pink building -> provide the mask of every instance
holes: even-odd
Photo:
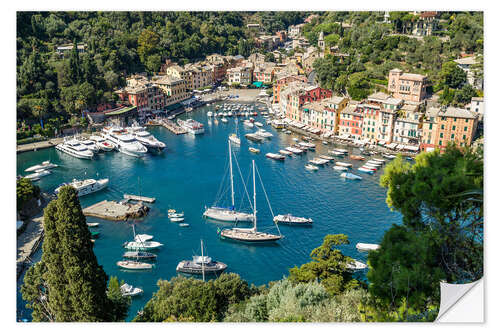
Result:
[[[426,75],[407,73],[403,73],[402,70],[396,68],[389,72],[388,86],[388,90],[395,98],[402,99],[405,101],[416,102],[421,102],[428,97],[427,89],[430,85]]]

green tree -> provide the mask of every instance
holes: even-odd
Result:
[[[439,249],[439,267],[444,273],[448,282],[471,281],[476,280],[483,276],[483,201],[471,200],[456,195],[471,192],[483,192],[483,166],[482,151],[476,152],[469,148],[461,149],[450,143],[444,153],[435,152],[418,154],[415,164],[411,165],[403,161],[402,156],[398,157],[385,168],[380,184],[387,189],[387,203],[389,207],[402,213],[404,226],[408,228],[408,232],[414,232],[420,235],[426,233],[431,235],[432,245]],[[428,246],[429,250],[434,247]]]
[[[131,296],[123,296],[119,286],[124,285],[124,281],[119,282],[117,277],[112,276],[109,280],[107,292],[107,296],[111,303],[113,304],[108,311],[111,311],[110,316],[110,321],[114,322],[118,321],[122,321],[126,318],[131,302]]]
[[[439,76],[440,84],[447,85],[451,88],[460,88],[466,81],[467,77],[465,72],[457,66],[456,62],[450,61],[443,64],[440,73],[439,71]]]
[[[75,189],[67,185],[61,189],[56,200],[51,201],[45,209],[43,222],[45,234],[43,249],[42,260],[30,268],[27,273],[21,289],[23,297],[27,302],[27,307],[33,309],[33,320],[38,321],[107,321],[121,319],[115,317],[114,303],[106,295],[107,277],[93,252],[90,234]]]
[[[40,188],[37,186],[32,184],[31,180],[27,178],[21,178],[16,181],[17,209],[18,211],[22,210],[27,202],[34,198],[38,198],[40,194]]]
[[[70,73],[70,78],[72,83],[74,84],[78,84],[81,82],[82,78],[82,70],[81,65],[76,39],[73,42],[73,47],[69,61]]]
[[[336,295],[346,290],[354,288],[358,286],[359,282],[352,277],[352,271],[348,269],[348,265],[353,263],[353,259],[344,255],[338,247],[345,244],[349,244],[347,236],[343,234],[329,235],[325,236],[323,243],[320,247],[314,249],[310,255],[312,261],[302,265],[300,268],[296,266],[290,269],[289,279],[293,282],[307,282],[319,280],[321,283],[331,295]]]
[[[137,43],[138,43],[137,52],[139,56],[142,63],[146,64],[149,56],[155,54],[157,50],[160,39],[157,33],[148,29],[144,29],[141,33],[138,38]]]
[[[349,80],[347,86],[347,90],[351,98],[357,100],[361,100],[367,97],[370,93],[370,86],[369,81],[365,73],[361,72],[359,73],[355,73],[349,76]]]

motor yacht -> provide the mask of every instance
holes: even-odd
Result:
[[[74,188],[77,192],[77,196],[82,196],[90,194],[101,190],[107,187],[110,179],[107,178],[97,180],[93,179],[78,180],[74,179],[71,183],[64,183],[57,187],[54,192],[58,194],[61,188],[65,186],[70,186]]]
[[[147,148],[141,143],[132,135],[128,133],[124,129],[117,127],[105,127],[103,130],[103,134],[104,138],[108,139],[117,146],[119,151],[125,154],[136,157],[140,157],[144,156],[147,152]]]
[[[71,156],[83,159],[92,159],[95,153],[90,150],[89,150],[87,146],[81,144],[78,140],[72,139],[68,140],[65,140],[63,143],[57,144],[56,149],[65,153],[66,153]]]
[[[89,137],[89,140],[94,141],[96,146],[101,150],[107,152],[116,149],[116,145],[100,136],[94,135]]]

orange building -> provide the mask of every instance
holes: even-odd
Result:
[[[465,109],[450,107],[443,109],[431,108],[427,114],[432,119],[426,119],[423,126],[422,149],[427,150],[433,150],[431,148],[445,148],[448,142],[454,142],[461,147],[470,146],[475,135],[478,122],[478,115]]]
[[[273,103],[279,103],[280,101],[280,93],[282,88],[287,85],[291,82],[307,82],[307,77],[306,77],[302,75],[294,75],[286,74],[288,75],[283,75],[278,77],[278,78],[273,86]]]

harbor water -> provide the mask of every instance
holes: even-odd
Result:
[[[131,320],[157,289],[157,280],[175,277],[178,262],[200,254],[200,239],[204,240],[205,254],[228,265],[227,272],[234,272],[251,283],[262,285],[287,275],[289,268],[308,262],[311,251],[320,245],[325,235],[342,233],[349,237],[350,244],[342,247],[344,253],[366,263],[367,254],[355,250],[356,242],[379,243],[384,233],[390,226],[401,222],[401,214],[390,211],[385,202],[386,190],[379,186],[380,170],[373,175],[357,172],[363,161],[351,161],[348,157],[335,159],[353,164],[353,172],[363,177],[360,182],[340,178],[340,172],[333,170],[330,163],[316,171],[309,171],[304,168],[308,160],[335,147],[316,141],[316,152],[310,151],[302,156],[294,155],[281,162],[264,157],[267,152],[276,152],[294,143],[295,134],[288,135],[267,125],[263,116],[254,117],[274,136],[260,144],[246,140],[244,134],[257,131],[243,125],[243,118],[229,118],[227,124],[207,117],[206,112],[214,109],[212,104],[179,117],[185,119],[190,117],[205,124],[205,133],[201,135],[175,135],[161,127],[149,127],[149,131],[168,146],[161,154],[149,154],[143,158],[131,157],[118,152],[101,153],[92,160],[77,159],[52,148],[17,155],[17,174],[25,175],[24,169],[47,160],[59,165],[52,174],[36,182],[43,191],[51,192],[62,183],[75,179],[96,178],[110,178],[109,188],[80,198],[82,208],[103,200],[122,200],[125,193],[157,198],[146,218],[140,220],[120,222],[87,218],[88,222],[99,222],[99,237],[94,244],[94,252],[108,276],[116,276],[127,283],[144,289],[144,295],[133,299],[127,320]],[[227,176],[228,156],[228,136],[236,131],[237,125],[242,146],[232,148],[242,174],[234,163],[235,195],[235,207],[251,212],[242,183],[247,183],[248,193],[252,201],[251,163],[254,158],[258,169],[257,186],[258,230],[278,233],[272,222],[272,215],[259,180],[260,175],[274,214],[290,214],[314,219],[312,227],[279,226],[284,238],[275,244],[257,245],[220,240],[218,230],[225,227],[232,227],[233,223],[215,222],[202,218],[205,207],[213,205],[220,187],[224,198],[218,205],[229,205],[230,199]],[[164,244],[158,255],[154,268],[150,271],[134,272],[123,271],[116,266],[125,251],[122,245],[133,238],[132,222],[137,233],[154,235],[154,239]],[[184,212],[187,228],[169,221],[166,211],[171,208]],[[20,296],[18,287],[18,316],[29,317]],[[249,146],[260,148],[260,155],[248,151]],[[342,147],[358,155],[359,149]]]

